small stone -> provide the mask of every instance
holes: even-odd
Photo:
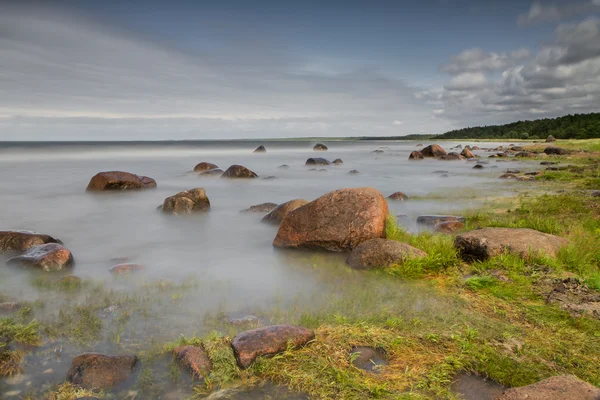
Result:
[[[119,275],[131,273],[132,272],[141,270],[145,268],[143,265],[132,263],[127,263],[123,264],[118,264],[110,268],[109,270],[111,273]]]

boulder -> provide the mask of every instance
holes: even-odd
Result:
[[[554,142],[557,140],[551,135],[549,135],[546,139],[545,141],[548,143],[549,142]]]
[[[253,205],[251,206],[247,209],[240,211],[243,212],[265,212],[267,213],[271,211],[276,207],[279,205],[275,203],[266,202],[268,203],[262,203],[257,205]]]
[[[101,172],[92,177],[88,185],[86,190],[91,191],[118,190],[143,189],[157,187],[156,182],[154,179],[144,176],[139,176],[128,172],[118,171],[107,171],[105,172]]]
[[[458,235],[455,239],[455,246],[458,250],[462,258],[466,261],[483,261],[495,256],[499,255],[505,252],[515,253],[522,257],[526,257],[531,252],[540,252],[555,258],[561,248],[567,244],[567,240],[561,237],[540,232],[532,229],[520,228],[483,228]]]
[[[109,356],[96,353],[86,353],[75,357],[67,374],[67,381],[77,386],[88,389],[107,389],[115,387],[126,381],[132,373],[135,366],[138,360],[136,356],[131,355]]]
[[[372,239],[361,243],[353,249],[347,261],[350,266],[357,269],[368,269],[383,268],[403,263],[408,259],[425,257],[428,255],[421,250],[404,243],[393,240],[383,239]]]
[[[211,163],[205,162],[201,162],[195,166],[193,171],[196,172],[202,172],[220,168],[216,165]]]
[[[263,217],[261,221],[266,223],[275,224],[279,225],[286,215],[292,211],[308,203],[308,201],[303,199],[296,199],[280,204]]]
[[[318,143],[313,147],[314,152],[315,151],[326,151],[329,149],[324,144]]]
[[[239,165],[231,165],[221,176],[221,178],[255,178],[259,176],[252,171],[243,166]]]
[[[335,159],[332,163],[332,164],[337,165],[341,165],[343,164],[343,160],[342,160],[338,158],[339,159]]]
[[[417,217],[417,223],[433,227],[441,222],[454,221],[465,222],[465,217],[446,215],[422,215]]]
[[[256,148],[253,152],[254,153],[266,153],[266,148],[262,145],[260,145],[260,146]]]
[[[465,147],[460,154],[461,154],[461,156],[468,158],[475,158],[476,156],[469,148]]]
[[[210,372],[212,365],[210,360],[206,352],[202,347],[189,345],[181,346],[174,349],[173,353],[177,361],[185,368],[191,372],[194,378],[202,379]]]
[[[388,216],[388,205],[381,193],[374,188],[362,188],[342,189],[331,192],[289,213],[283,220],[273,243],[275,247],[286,248],[324,249],[331,251],[349,251],[362,242],[371,239],[385,237],[385,223]]]
[[[496,398],[496,400],[589,400],[596,400],[600,399],[600,389],[571,375],[563,375],[561,376],[554,376],[530,385],[521,387],[507,389],[502,395]]]
[[[215,168],[213,169],[207,170],[200,173],[199,176],[203,177],[208,176],[223,176],[221,175],[225,172],[221,169],[219,168]]]
[[[388,199],[399,201],[403,201],[408,199],[408,197],[405,193],[401,192],[396,192],[387,197],[389,198]]]
[[[315,336],[313,331],[303,327],[287,325],[276,325],[251,330],[240,333],[233,339],[231,343],[238,366],[243,369],[247,369],[258,356],[271,356],[283,351],[287,350],[289,345],[296,346],[302,346],[313,340]]]
[[[126,274],[136,271],[144,269],[144,266],[139,264],[131,263],[121,263],[123,264],[118,264],[113,266],[109,270],[111,273],[119,275]]]
[[[350,175],[357,175],[361,173],[357,170],[352,170],[347,173]]]
[[[56,243],[49,243],[31,248],[21,255],[8,259],[6,264],[16,264],[27,265],[39,268],[45,271],[59,271],[71,267],[74,263],[74,259],[72,253],[66,248],[60,244]]]
[[[62,244],[62,241],[49,235],[26,231],[0,231],[0,253],[17,251],[15,252],[22,252],[31,248],[45,244],[54,243]]]
[[[436,144],[432,144],[422,149],[421,152],[424,157],[441,157],[447,155],[446,151],[440,146]]]
[[[165,199],[162,208],[162,213],[175,214],[189,214],[189,213],[206,211],[210,210],[210,202],[203,187],[189,190],[183,191],[176,194]]]
[[[565,149],[558,147],[553,146],[549,146],[544,149],[544,153],[550,155],[565,155],[569,154],[569,151]]]
[[[417,160],[422,159],[424,158],[423,154],[419,151],[412,151],[409,156],[409,160]]]
[[[306,161],[305,165],[309,166],[320,165],[328,165],[332,164],[326,159],[324,158],[320,158],[316,157],[318,158],[310,158]]]
[[[434,231],[441,233],[447,233],[445,234],[453,233],[463,228],[464,224],[457,220],[455,221],[446,221],[438,223],[434,226]]]
[[[455,152],[451,152],[443,156],[441,156],[441,159],[448,160],[448,161],[459,160],[463,160],[466,158],[461,155]]]

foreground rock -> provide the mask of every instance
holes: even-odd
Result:
[[[399,201],[404,201],[408,199],[408,197],[405,193],[401,192],[396,192],[387,197],[389,198],[388,199]]]
[[[75,385],[88,389],[105,389],[112,388],[126,381],[131,374],[138,360],[136,356],[129,355],[113,356],[108,356],[96,353],[85,353],[74,358],[70,369],[67,374],[67,381]]]
[[[496,398],[496,400],[596,400],[600,399],[600,389],[571,375],[564,375],[562,376],[554,376],[531,385],[506,390],[502,395]]]
[[[419,151],[412,151],[409,156],[409,160],[413,160],[422,159],[424,158],[424,155]]]
[[[515,253],[522,257],[526,257],[531,252],[535,253],[540,252],[555,258],[561,248],[567,244],[567,240],[557,236],[544,233],[532,229],[518,228],[484,228],[458,235],[455,239],[455,245],[464,261],[483,261],[495,256],[499,255],[505,252]]]
[[[7,262],[9,264],[16,264],[27,265],[39,268],[45,271],[59,271],[71,267],[74,263],[74,259],[72,253],[66,248],[60,244],[56,243],[49,243],[43,245],[37,246],[29,249],[22,255],[10,258]]]
[[[308,158],[305,164],[305,165],[309,166],[322,165],[328,165],[332,164],[326,159],[324,158]]]
[[[163,213],[176,214],[189,214],[189,213],[206,211],[210,210],[210,202],[206,194],[205,189],[201,188],[196,188],[189,190],[183,191],[176,194],[165,199],[161,209]]]
[[[352,189],[342,189],[331,192],[289,213],[283,220],[273,243],[275,247],[287,248],[325,249],[331,251],[350,251],[360,243],[370,239],[381,238],[385,237],[385,222],[388,215],[388,205],[381,193],[375,189],[369,188],[354,188]]]
[[[216,164],[205,162],[201,162],[195,166],[193,171],[196,172],[202,172],[220,168]]]
[[[139,264],[131,263],[121,263],[123,264],[119,264],[115,265],[109,269],[110,272],[117,275],[121,275],[130,273],[136,271],[143,270],[144,266]]]
[[[267,213],[271,211],[279,205],[275,203],[265,202],[267,203],[262,203],[257,205],[253,205],[251,206],[247,209],[242,210],[241,212],[265,212]]]
[[[448,154],[446,152],[440,145],[434,144],[426,147],[421,150],[422,155],[425,157],[442,157]]]
[[[303,199],[296,199],[281,204],[276,207],[265,216],[263,217],[261,221],[267,223],[276,224],[280,224],[284,217],[292,211],[308,203],[308,201]]]
[[[544,153],[550,155],[565,155],[569,154],[569,151],[565,149],[558,147],[553,146],[549,146],[544,149]]]
[[[266,148],[262,145],[258,147],[252,152],[255,153],[266,153]]]
[[[329,149],[324,144],[318,143],[313,147],[314,152],[315,151],[326,151]]]
[[[232,347],[239,367],[243,369],[247,369],[258,356],[272,356],[287,349],[288,345],[297,346],[303,346],[315,338],[314,334],[312,330],[303,327],[287,325],[276,325],[251,330],[238,334],[232,341]]]
[[[173,350],[175,357],[183,367],[189,370],[195,378],[202,379],[209,373],[212,367],[211,362],[206,352],[203,348],[198,346],[187,345],[185,346],[179,346]]]
[[[221,176],[221,178],[255,178],[259,176],[252,171],[245,167],[240,165],[231,165]]]
[[[101,172],[92,177],[88,185],[86,190],[91,191],[120,190],[144,189],[151,188],[155,188],[157,185],[154,179],[144,176],[139,176],[128,172],[118,171],[109,171],[105,172]]]
[[[425,257],[428,255],[421,250],[404,243],[393,240],[383,239],[371,239],[360,244],[354,249],[347,260],[347,263],[352,267],[358,269],[368,269],[383,268],[404,263],[408,259]]]
[[[61,244],[63,242],[49,235],[26,231],[0,231],[0,253],[6,252],[17,251],[21,252],[40,245],[51,243],[56,243]]]

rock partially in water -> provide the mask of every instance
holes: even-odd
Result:
[[[266,150],[265,146],[261,145],[260,146],[256,148],[253,152],[254,153],[266,153],[267,150]]]
[[[231,165],[221,176],[221,178],[257,178],[258,176],[257,174],[245,167],[240,165]]]
[[[484,165],[480,164],[477,164],[473,166],[473,169],[484,169]]]
[[[357,170],[352,170],[347,173],[350,175],[358,175],[361,173]]]
[[[522,257],[526,257],[531,252],[540,252],[552,257],[556,257],[560,249],[568,243],[567,240],[561,237],[540,232],[532,229],[520,228],[484,228],[458,235],[455,239],[455,245],[464,261],[484,261],[490,258],[501,254],[505,252],[514,253]]]
[[[378,373],[381,367],[387,365],[384,354],[380,351],[369,347],[353,347],[350,352],[352,363],[355,367],[369,372]]]
[[[460,216],[442,215],[422,215],[417,217],[417,223],[433,227],[434,226],[440,223],[450,221],[456,221],[465,222],[465,218]]]
[[[371,239],[385,237],[385,222],[389,214],[387,202],[380,192],[372,188],[353,188],[333,191],[289,213],[283,220],[273,243],[275,247],[288,248],[322,249],[332,251],[350,251],[362,242]]]
[[[464,160],[465,158],[465,157],[455,152],[451,152],[439,158],[449,161]]]
[[[434,231],[448,234],[453,233],[463,228],[464,224],[457,220],[455,221],[448,221],[437,223],[434,227]]]
[[[22,255],[10,258],[7,262],[9,264],[20,264],[39,268],[45,271],[59,271],[73,266],[74,260],[72,253],[65,247],[57,243],[50,243],[38,246],[29,249]]]
[[[200,173],[199,176],[202,177],[221,176],[225,172],[221,169],[219,168],[215,168],[213,169],[207,170]]]
[[[469,148],[465,147],[460,154],[464,157],[469,158],[476,158],[476,156]]]
[[[125,382],[131,375],[138,360],[135,355],[108,356],[97,353],[86,353],[75,357],[67,374],[67,381],[75,385],[88,389],[107,389],[116,387]]]
[[[108,270],[112,273],[119,275],[133,273],[131,272],[142,270],[145,268],[143,265],[132,263],[122,263],[124,264],[119,264],[115,265]]]
[[[451,390],[460,395],[460,398],[466,400],[494,400],[506,390],[506,387],[486,378],[477,375],[461,374],[451,386]]]
[[[192,376],[198,379],[204,379],[205,376],[210,373],[212,366],[211,362],[204,348],[198,346],[187,345],[183,346],[180,346],[174,349],[173,353],[177,361],[185,368],[191,372]]]
[[[409,160],[417,160],[425,158],[421,151],[412,151],[409,156]]]
[[[353,249],[346,262],[355,269],[368,269],[385,268],[394,265],[398,265],[403,263],[409,259],[426,257],[428,255],[423,251],[407,244],[395,240],[383,239],[371,239],[361,243]]]
[[[447,155],[446,151],[440,146],[436,144],[432,144],[422,149],[421,152],[424,157],[431,157],[440,158]]]
[[[210,202],[207,196],[204,188],[197,188],[189,190],[183,191],[176,194],[165,199],[162,208],[162,213],[175,214],[189,214],[189,213],[206,211],[210,210]]]
[[[296,346],[302,346],[314,339],[314,331],[303,327],[287,325],[276,325],[251,330],[240,333],[233,339],[231,344],[239,367],[243,369],[247,369],[258,356],[271,356],[286,350],[289,345]]]
[[[27,231],[0,231],[0,253],[7,252],[16,251],[20,252],[25,251],[37,246],[50,243],[64,244],[61,241],[49,235]]]
[[[284,217],[292,211],[308,203],[308,201],[303,199],[295,199],[281,204],[276,207],[261,219],[262,222],[279,225],[284,218]]]
[[[324,144],[318,143],[313,147],[314,152],[315,151],[326,151],[329,149]]]
[[[265,212],[267,213],[271,211],[278,206],[278,204],[269,202],[265,202],[267,203],[262,203],[257,205],[253,205],[251,206],[247,209],[240,211],[243,212]]]
[[[375,150],[371,153],[376,154],[381,154],[385,152],[382,150],[376,149],[378,150]]]
[[[544,149],[544,153],[550,155],[566,155],[570,153],[568,150],[558,147],[553,146],[549,146]]]
[[[572,375],[562,375],[560,376],[554,376],[530,385],[521,387],[508,389],[500,396],[495,400],[596,400],[600,399],[600,389]]]
[[[408,196],[405,193],[401,192],[396,192],[387,197],[389,198],[388,199],[399,201],[403,201],[408,200]]]
[[[305,165],[309,166],[322,165],[329,165],[331,164],[328,160],[324,158],[317,157],[315,158],[308,158],[305,164]]]
[[[207,162],[201,162],[195,166],[193,171],[196,172],[203,172],[215,169],[216,169],[220,168],[215,164]]]
[[[343,160],[342,160],[338,158],[339,159],[335,159],[332,163],[332,164],[337,165],[341,165],[343,164]]]
[[[128,172],[120,171],[104,171],[106,172],[101,172],[92,177],[88,185],[86,190],[91,191],[120,190],[142,189],[155,188],[157,185],[154,179],[144,176],[140,176]]]
[[[518,177],[515,174],[511,173],[505,173],[498,178],[501,179],[515,179]]]

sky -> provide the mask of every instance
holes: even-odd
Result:
[[[325,1],[302,0],[256,1],[59,0],[55,1],[0,0],[0,140],[154,140],[271,138],[331,136],[389,136],[443,132],[457,128],[600,111],[600,0],[515,0]]]

